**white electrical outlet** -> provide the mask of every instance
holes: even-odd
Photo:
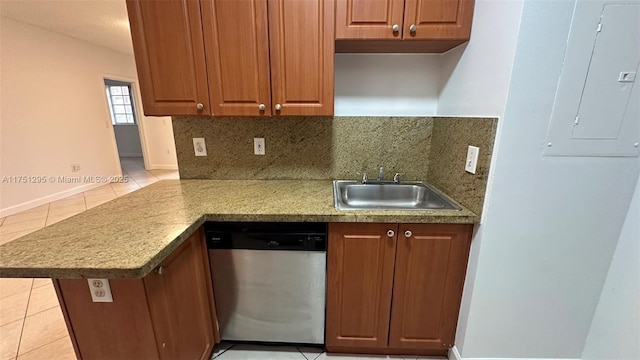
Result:
[[[465,163],[465,171],[474,174],[476,173],[476,170],[479,152],[479,148],[474,146],[468,146],[468,151]]]
[[[87,279],[89,286],[89,288],[93,302],[113,302],[111,290],[107,279]]]
[[[195,156],[207,156],[206,144],[204,138],[193,138],[193,141]]]
[[[257,155],[265,155],[265,139],[263,138],[254,138],[254,154]]]

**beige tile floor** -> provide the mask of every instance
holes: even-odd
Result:
[[[76,359],[53,286],[50,279],[0,279],[0,360],[53,359],[57,360]],[[178,179],[178,171],[164,170],[156,170],[146,171],[141,158],[121,158],[123,175],[130,178],[128,183],[113,183],[0,219],[0,244],[8,242],[116,198],[162,179]]]

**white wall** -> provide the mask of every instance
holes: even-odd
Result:
[[[335,116],[428,116],[436,114],[439,88],[439,79],[440,55],[426,54],[336,54],[335,59]]]
[[[490,116],[499,118],[498,129],[494,146],[494,159],[499,146],[504,110],[506,105],[523,5],[522,0],[477,0],[475,4],[471,38],[467,44],[449,51],[442,56],[440,74],[440,89],[438,101],[438,116]],[[459,350],[464,348],[471,301],[482,240],[482,225],[476,225],[475,232],[469,257],[466,281],[459,318],[459,322],[456,337],[456,345]],[[490,172],[484,208],[484,214],[491,201],[490,197],[495,170],[492,165]]]
[[[119,156],[124,157],[143,157],[138,125],[130,125],[113,125]]]
[[[460,46],[444,54],[440,71],[440,91],[438,101],[438,115],[455,116],[502,116],[506,101],[522,9],[523,0],[476,0],[472,28],[471,40],[465,45]]]
[[[592,323],[582,356],[584,360],[592,359],[601,360],[635,360],[640,359],[640,180],[639,180],[615,251]]]
[[[138,121],[144,126],[142,149],[146,149],[145,158],[149,169],[162,169],[173,170],[178,169],[176,152],[171,117],[145,117],[140,110],[138,114]],[[140,99],[138,109],[142,109],[142,104]]]
[[[496,150],[492,165],[492,181],[485,205],[483,222],[474,238],[456,342],[462,358],[580,358],[592,319],[638,176],[640,164],[637,158],[583,158],[543,157],[542,151],[561,69],[575,2],[528,0],[524,3],[504,115],[500,120]],[[476,115],[483,111],[492,112],[485,115],[500,115],[499,99],[492,97],[493,84],[486,83],[487,99],[493,99],[491,107],[483,104],[480,89],[464,82],[489,81],[486,75],[489,68],[478,66],[467,71],[457,85],[450,79],[441,93],[438,111],[440,115]],[[496,18],[508,18],[497,7],[492,30],[496,35],[515,29],[507,28]],[[497,56],[494,51],[484,54],[480,51],[473,60]],[[454,97],[448,89],[464,89]],[[474,29],[480,24],[474,19]]]
[[[2,96],[0,100],[0,176],[30,175],[50,177],[83,175],[107,175],[119,173],[114,137],[104,91],[103,76],[137,79],[133,57],[76,39],[2,17],[0,23],[1,28],[0,69],[2,73]],[[63,184],[59,183],[33,184],[14,184],[0,182],[0,216],[4,216],[81,191],[84,184]],[[147,152],[151,166],[176,166],[174,145],[170,119],[152,119],[142,118],[144,129],[148,131]],[[83,170],[73,173],[70,166],[78,162]]]

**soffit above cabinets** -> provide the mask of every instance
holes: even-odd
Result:
[[[640,4],[605,1],[579,1],[575,10],[562,72],[558,86],[544,154],[550,156],[628,156],[637,157],[640,153],[640,91],[637,78],[640,60]]]

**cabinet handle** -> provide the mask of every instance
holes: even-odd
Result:
[[[410,230],[406,230],[408,231],[405,231],[404,235],[406,236],[404,237],[410,238],[412,236],[412,232]]]
[[[387,232],[387,236],[389,237],[393,237],[395,234],[396,233],[392,230],[388,230]]]
[[[275,110],[278,111],[280,111],[282,108],[281,104],[276,104],[275,106]]]
[[[259,106],[259,110],[262,111],[264,111],[266,108],[265,104],[260,104]]]
[[[198,103],[196,106],[198,110],[203,110],[204,106],[202,103]]]
[[[409,28],[409,30],[411,33],[415,33],[417,29],[416,25],[415,24],[411,24]]]
[[[163,266],[159,266],[156,270],[156,271],[158,275],[162,275],[164,274],[164,270]]]
[[[400,28],[398,24],[394,24],[392,27],[392,29],[394,33],[399,31]]]

